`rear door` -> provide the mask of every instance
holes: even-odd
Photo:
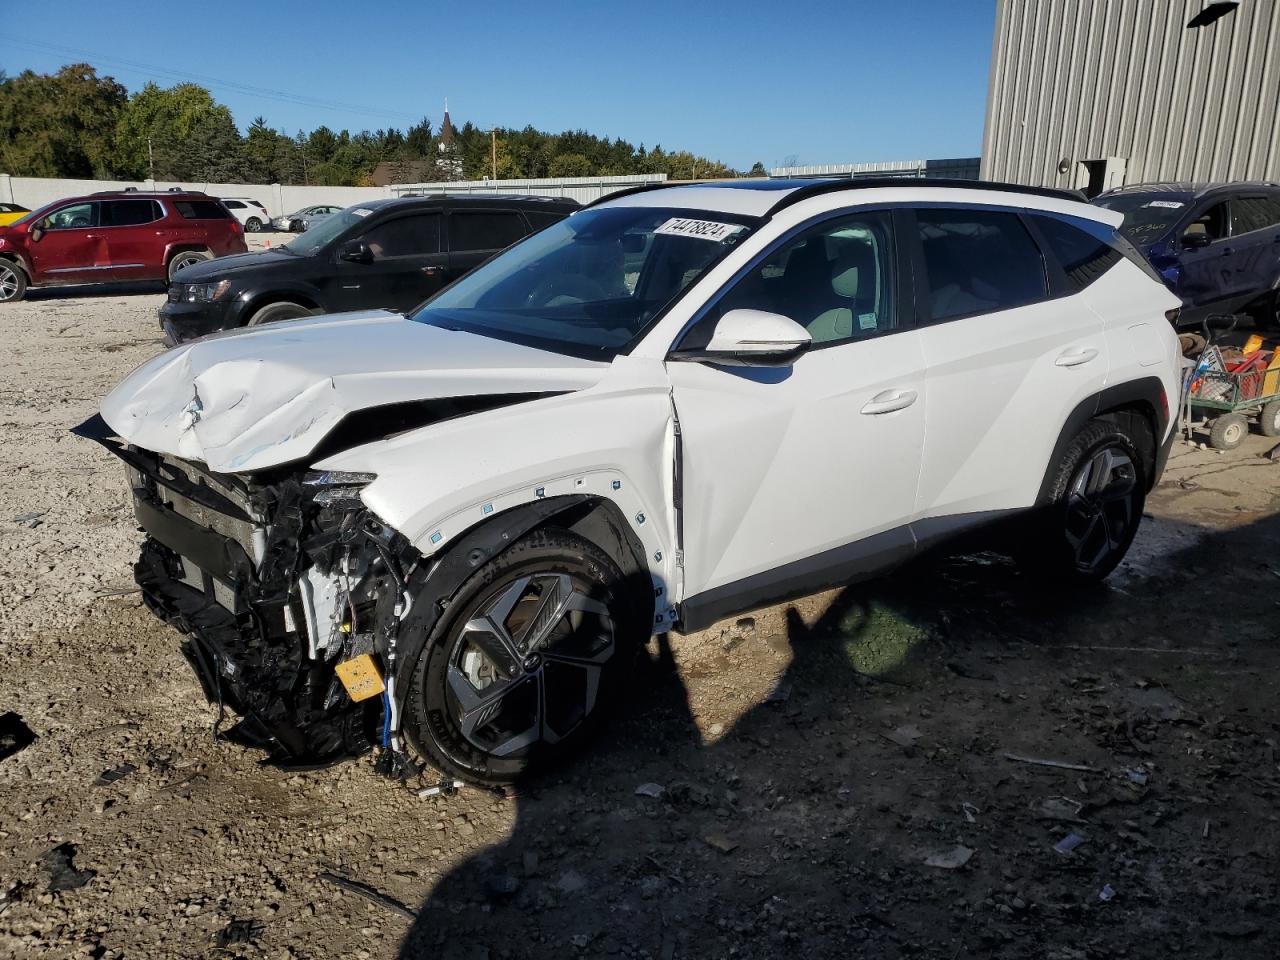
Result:
[[[106,240],[110,269],[102,272],[112,280],[149,279],[163,279],[165,275],[165,238],[156,225],[165,215],[159,202],[151,199],[119,199],[99,202],[99,229]]]
[[[453,208],[448,214],[449,266],[449,283],[485,261],[494,254],[528,235],[530,229],[518,211],[495,209],[471,210]]]
[[[106,241],[98,227],[98,202],[82,201],[60,207],[44,217],[38,225],[43,235],[30,244],[29,250],[36,281],[48,283],[66,282],[70,283],[91,282],[102,278],[101,274],[108,264]]]
[[[1280,194],[1244,194],[1232,199],[1232,242],[1236,264],[1236,283],[1238,295],[1251,301],[1274,287],[1280,277]]]
[[[925,427],[926,440],[917,505],[922,518],[916,529],[922,541],[989,518],[996,512],[1033,505],[1060,428],[1076,405],[1105,385],[1109,359],[1102,321],[1080,298],[1051,289],[1051,268],[1019,211],[1007,208],[957,206],[917,209],[913,212],[916,294],[927,373],[929,396]]]
[[[376,222],[356,238],[368,247],[373,258],[371,263],[357,263],[341,259],[335,250],[336,270],[321,284],[326,288],[326,306],[332,312],[360,309],[385,308],[401,311],[408,310],[439,290],[445,282],[449,256],[441,250],[442,212],[437,209],[412,212]]]

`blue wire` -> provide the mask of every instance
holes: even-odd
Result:
[[[382,744],[384,748],[389,747],[390,733],[390,718],[391,708],[389,695],[384,691],[384,715]]]

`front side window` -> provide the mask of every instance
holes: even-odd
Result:
[[[807,329],[815,347],[865,339],[897,328],[892,265],[893,238],[891,218],[883,213],[871,212],[824,222],[781,244],[750,269],[680,343],[684,349],[705,345],[721,316],[734,309],[751,309],[784,315]]]
[[[376,260],[420,256],[439,252],[439,226],[441,218],[439,212],[400,217],[375,225],[363,235],[362,239]]]
[[[1227,238],[1229,229],[1228,202],[1224,201],[1210,207],[1198,215],[1186,228],[1183,233],[1184,238],[1198,235],[1206,237],[1211,241]]]
[[[523,238],[527,231],[520,216],[512,212],[463,212],[453,211],[450,216],[450,251],[455,252],[482,251],[502,249]]]
[[[97,226],[97,204],[92,202],[85,202],[71,205],[60,209],[49,215],[44,221],[42,225],[45,229],[51,231],[69,229],[77,229]]]
[[[662,311],[743,240],[758,223],[757,219],[716,212],[640,206],[608,206],[581,211],[535,234],[458,281],[424,305],[413,317],[417,321],[590,358],[607,359],[632,347]]]
[[[928,302],[925,316],[936,322],[977,314],[996,312],[1044,300],[1048,295],[1043,257],[1018,216],[1013,212],[958,210],[918,210],[916,216],[926,275]]]
[[[107,201],[100,205],[100,225],[106,227],[139,225],[153,222],[164,216],[157,202],[150,200],[134,199]]]
[[[1036,214],[1031,216],[1050,251],[1062,267],[1067,279],[1069,293],[1076,293],[1088,286],[1122,258],[1121,253],[1099,237],[1093,235],[1090,230],[1107,229],[1081,222],[1073,223],[1055,216]]]
[[[1232,200],[1233,230],[1234,234],[1243,234],[1280,225],[1280,197],[1270,196],[1245,196]]]

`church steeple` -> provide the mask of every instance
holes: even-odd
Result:
[[[440,141],[443,146],[452,146],[455,131],[450,118],[448,107],[447,96],[444,102],[444,111],[440,135]]]

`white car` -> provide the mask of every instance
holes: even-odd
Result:
[[[260,231],[271,222],[266,206],[260,201],[250,198],[221,198],[222,202],[242,225],[247,233],[255,233]]]
[[[697,630],[736,613],[879,573],[961,533],[1016,517],[1017,549],[1064,583],[1104,578],[1125,555],[1169,451],[1180,356],[1170,320],[1179,303],[1115,230],[1121,216],[1054,192],[990,184],[894,181],[767,181],[667,187],[614,195],[518,243],[407,315],[375,311],[279,323],[186,343],[145,363],[104,400],[101,419],[84,426],[125,459],[146,540],[136,572],[149,606],[187,635],[183,645],[209,696],[243,714],[238,736],[295,758],[326,759],[380,746],[392,760],[415,753],[451,774],[483,782],[508,781],[572,748],[631,681],[632,654],[651,633]]]

